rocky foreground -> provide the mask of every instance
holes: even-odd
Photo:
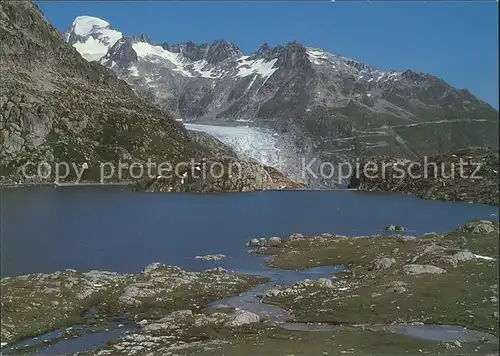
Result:
[[[418,238],[400,235],[348,237],[325,233],[320,236],[293,235],[288,238],[251,239],[248,244],[254,253],[271,255],[268,265],[277,268],[301,270],[306,268],[333,265],[346,267],[344,272],[314,281],[304,280],[294,284],[270,286],[261,297],[261,302],[284,308],[291,316],[290,323],[282,324],[252,312],[223,305],[206,308],[207,303],[239,294],[265,282],[262,278],[233,275],[219,268],[197,273],[186,272],[176,267],[152,264],[136,275],[128,275],[96,271],[82,273],[72,270],[54,273],[1,278],[2,346],[38,335],[42,344],[49,345],[54,342],[79,336],[74,325],[92,325],[104,333],[112,329],[128,329],[122,336],[89,353],[94,355],[277,355],[380,354],[498,354],[498,293],[499,223],[489,221],[473,221],[447,234],[427,234]],[[423,340],[392,333],[399,326],[435,325],[456,325],[468,328],[465,339],[438,341]],[[41,334],[56,329],[63,330],[57,340],[45,340]],[[297,325],[307,331],[293,331]]]
[[[113,315],[127,319],[125,315],[133,315],[132,321],[140,325],[149,324],[148,319],[159,319],[172,311],[187,309],[194,312],[199,311],[209,302],[230,296],[248,290],[253,286],[265,282],[261,278],[231,275],[218,268],[198,273],[185,272],[179,268],[156,263],[146,267],[141,273],[134,275],[127,275],[109,272],[93,271],[82,273],[72,270],[68,270],[51,274],[35,274],[16,277],[5,277],[1,279],[2,295],[1,299],[2,315],[1,333],[2,337],[2,346],[56,329],[73,325],[87,323],[85,316],[89,310],[95,309],[98,313],[93,315],[93,319],[99,319],[103,323]],[[241,315],[235,315],[226,317],[227,325],[236,325]],[[147,326],[153,331],[154,326]],[[136,351],[144,348],[138,347]]]
[[[365,175],[362,171],[352,177],[348,188],[356,188],[361,191],[377,191],[400,192],[414,195],[425,199],[476,202],[499,206],[499,151],[486,148],[473,148],[449,153],[432,156],[427,158],[428,167],[426,172],[424,158],[418,161],[384,156],[371,158],[362,162],[360,166],[369,168],[367,164],[372,164],[377,167],[375,172],[369,172]],[[460,162],[464,163],[462,177],[460,173]],[[398,174],[402,169],[405,173],[404,175]],[[385,164],[385,174],[383,168]]]
[[[324,322],[334,324],[371,326],[379,324],[414,323],[460,325],[498,335],[498,292],[499,223],[489,221],[473,221],[455,231],[444,234],[429,234],[419,237],[397,235],[387,236],[371,236],[355,238],[326,234],[316,237],[307,237],[297,234],[279,244],[274,241],[257,248],[256,253],[275,255],[268,263],[274,267],[289,269],[301,269],[326,265],[344,265],[347,269],[332,280],[304,281],[292,286],[284,286],[271,290],[267,295],[265,301],[279,305],[293,311],[295,320],[302,322]]]

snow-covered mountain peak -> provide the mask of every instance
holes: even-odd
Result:
[[[110,27],[110,23],[102,19],[96,17],[88,16],[79,16],[74,19],[72,26],[74,33],[81,36],[85,36],[89,34],[96,29],[106,29]]]
[[[98,61],[107,54],[108,50],[120,39],[122,38],[122,33],[113,29],[110,23],[100,18],[89,16],[77,16],[71,26],[64,35],[65,40],[74,46],[83,57],[89,61]]]

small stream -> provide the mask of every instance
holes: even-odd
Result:
[[[138,330],[133,319],[132,315],[112,315],[106,316],[105,322],[98,322],[99,316],[96,308],[91,308],[83,317],[84,323],[70,326],[65,328],[57,329],[17,343],[8,346],[1,349],[1,355],[20,355],[43,356],[69,354],[97,349],[103,346],[108,342],[119,338],[128,332],[132,332]]]
[[[243,309],[259,315],[261,319],[285,327],[286,321],[291,319],[291,314],[282,308],[270,304],[262,303],[262,297],[270,290],[278,285],[290,285],[306,279],[315,280],[322,278],[331,278],[333,274],[343,271],[345,267],[339,266],[326,266],[313,268],[297,271],[263,267],[261,271],[257,273],[250,271],[238,270],[237,273],[242,274],[253,274],[271,279],[268,283],[261,285],[246,293],[226,299],[216,301],[208,304],[208,308],[226,307]],[[255,258],[262,259],[264,264],[268,257],[259,256]]]

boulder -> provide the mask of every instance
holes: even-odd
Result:
[[[292,233],[289,238],[290,240],[294,240],[304,238],[304,235],[299,233]]]
[[[282,243],[282,239],[279,237],[272,237],[267,240],[267,246],[274,247],[280,246]]]
[[[408,290],[404,287],[400,286],[397,286],[389,288],[389,291],[392,292],[400,294],[405,292]]]
[[[318,286],[325,288],[333,288],[334,286],[332,280],[325,278],[319,278],[317,282]]]
[[[165,265],[158,262],[155,262],[148,265],[144,268],[142,273],[146,275],[150,274],[150,273],[159,268],[164,267],[165,267]]]
[[[224,325],[227,327],[239,327],[239,326],[251,324],[260,322],[260,316],[254,313],[247,311],[243,310],[235,313]]]
[[[196,256],[195,259],[206,261],[216,261],[224,259],[226,256],[222,254],[216,254],[212,255],[208,255],[200,256]]]
[[[179,310],[171,313],[156,322],[149,324],[145,323],[144,330],[147,332],[152,332],[165,331],[185,328],[187,326],[192,324],[194,320],[194,316],[191,310]]]
[[[403,232],[408,230],[404,227],[399,225],[389,225],[385,227],[385,231],[396,232]]]
[[[247,244],[247,246],[255,247],[259,246],[259,240],[255,238],[251,239]]]
[[[431,257],[438,256],[442,255],[445,251],[446,249],[443,247],[439,245],[432,243],[431,244],[425,245],[417,249],[417,254],[410,259],[409,262],[411,264],[415,263],[419,258],[426,257]]]
[[[265,296],[268,297],[278,297],[276,296],[280,295],[281,291],[277,288],[274,288],[270,289],[270,290],[266,292]]]
[[[403,272],[406,274],[410,275],[431,274],[441,274],[447,272],[444,269],[433,265],[408,264],[403,267]]]
[[[459,261],[467,261],[472,260],[476,258],[474,254],[468,250],[457,251],[452,257],[456,260]]]
[[[472,221],[467,224],[466,225],[461,227],[460,230],[473,233],[474,234],[486,234],[498,231],[498,228],[494,225],[492,221],[484,220],[480,220],[476,221]]]
[[[373,261],[372,265],[372,269],[375,270],[384,270],[389,268],[397,261],[393,258],[390,258],[386,257],[384,258],[380,258]]]

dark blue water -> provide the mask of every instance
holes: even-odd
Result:
[[[67,268],[82,270],[96,269],[135,273],[149,263],[157,261],[191,270],[199,270],[218,265],[231,269],[249,269],[262,265],[262,261],[248,254],[244,242],[251,238],[278,236],[287,237],[292,233],[316,234],[327,232],[351,236],[381,233],[384,226],[394,224],[406,226],[412,235],[451,230],[472,219],[497,219],[497,208],[485,205],[450,202],[429,201],[398,194],[363,193],[344,191],[303,191],[265,192],[207,195],[134,193],[114,187],[48,187],[44,188],[18,188],[1,190],[1,211],[2,275],[16,275],[37,272],[51,272]],[[213,263],[194,260],[195,255],[221,253],[227,255],[227,259]]]

